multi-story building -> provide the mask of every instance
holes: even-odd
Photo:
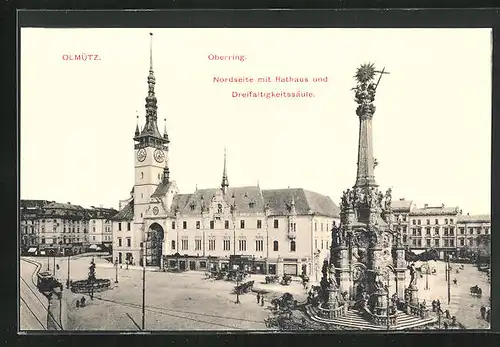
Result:
[[[461,249],[468,248],[477,252],[481,247],[488,249],[490,249],[491,237],[491,215],[471,215],[467,214],[458,216],[456,225],[457,229],[457,238],[456,245],[459,250]]]
[[[107,217],[102,216],[102,211],[97,212],[95,209],[88,210],[78,205],[74,205],[70,203],[65,204],[52,201],[40,200],[21,200],[21,208],[20,212],[21,226],[21,253],[30,253],[42,255],[48,253],[60,255],[77,254],[87,251],[91,244],[89,236],[90,224],[90,220],[95,221],[92,226],[102,224],[111,228],[111,222],[105,220],[110,218],[110,214],[116,214],[117,210],[107,209],[105,213]],[[108,234],[113,234],[109,228]],[[105,222],[100,222],[103,218]]]
[[[89,241],[92,248],[105,248],[111,250],[113,240],[112,231],[112,222],[111,218],[119,212],[112,208],[108,208],[98,207],[91,206],[91,208],[87,210],[89,214]]]
[[[457,219],[461,212],[458,207],[445,207],[444,204],[437,206],[430,206],[426,203],[423,208],[413,208],[410,213],[410,222],[409,247],[413,249],[427,249],[432,248],[436,249],[440,252],[440,256],[444,257],[448,254],[456,254],[456,227]]]
[[[170,169],[168,164],[169,140],[166,130],[160,135],[157,124],[157,99],[154,92],[155,82],[151,59],[148,81],[148,95],[146,99],[146,122],[142,129],[137,125],[135,132],[135,183],[128,199],[119,201],[123,209],[114,217],[113,236],[113,259],[119,263],[144,264],[148,266],[175,267],[182,269],[201,270],[230,268],[234,265],[252,267],[256,272],[267,273],[311,274],[321,270],[321,263],[328,258],[331,239],[331,229],[334,222],[339,223],[339,210],[329,197],[299,188],[263,190],[258,186],[230,187],[226,167],[226,155],[224,155],[224,166],[220,188],[199,189],[190,194],[180,194],[175,181],[170,179]]]
[[[410,246],[409,241],[408,231],[410,230],[410,215],[411,211],[414,206],[412,201],[403,198],[391,202],[393,213],[393,222],[397,232],[401,238],[402,243],[406,246]]]

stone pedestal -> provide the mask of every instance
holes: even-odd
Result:
[[[381,316],[387,316],[387,294],[385,290],[379,290],[372,294],[373,305],[372,312],[374,315]]]
[[[405,289],[405,301],[407,305],[407,306],[418,307],[418,290],[415,285],[410,285],[409,287]],[[408,311],[409,309],[409,307],[408,307]]]
[[[401,299],[405,297],[405,292],[406,272],[406,268],[397,268],[395,269],[396,285],[396,291],[398,298],[402,298]]]

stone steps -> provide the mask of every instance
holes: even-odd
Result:
[[[309,317],[314,321],[320,323],[332,324],[340,326],[344,326],[350,328],[356,328],[360,330],[386,330],[388,329],[384,326],[375,325],[363,317],[356,311],[349,310],[345,316],[330,320],[323,318],[318,315],[318,309],[310,305],[306,306],[306,311]],[[398,312],[397,326],[390,326],[390,330],[401,330],[423,326],[430,324],[437,320],[433,318],[422,319],[418,317],[401,312]]]

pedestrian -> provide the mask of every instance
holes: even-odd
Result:
[[[484,319],[485,319],[486,309],[484,306],[481,306],[480,310],[481,318]]]
[[[435,312],[436,312],[437,304],[436,300],[432,300],[432,311]]]
[[[439,298],[436,303],[436,306],[438,310],[441,310],[441,304],[439,300]]]
[[[261,299],[260,294],[261,293],[257,293],[257,302],[259,305],[260,302],[260,297]]]
[[[456,316],[452,316],[451,318],[452,322],[451,320],[451,325],[454,326],[456,325]]]
[[[448,309],[446,310],[445,311],[445,318],[450,319],[450,313]]]
[[[85,303],[86,301],[85,297],[82,296],[81,300],[79,301],[81,301],[80,304],[81,307],[85,307]]]
[[[261,305],[263,308],[264,304],[264,297],[262,294],[261,301]]]
[[[445,322],[444,322],[443,326],[444,324],[444,329],[447,330],[448,328],[448,324],[449,323]]]
[[[490,322],[490,314],[491,308],[488,308],[486,312],[486,321],[489,322]]]

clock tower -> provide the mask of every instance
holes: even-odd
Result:
[[[163,135],[160,134],[157,123],[157,99],[155,95],[155,78],[153,70],[152,57],[152,33],[150,33],[150,65],[148,79],[148,93],[145,106],[146,110],[146,121],[144,126],[141,131],[138,124],[136,127],[134,139],[135,163],[134,202],[134,230],[139,231],[143,225],[143,217],[150,201],[151,196],[162,181],[164,175],[168,175],[168,147],[169,141],[165,125],[165,130]]]

